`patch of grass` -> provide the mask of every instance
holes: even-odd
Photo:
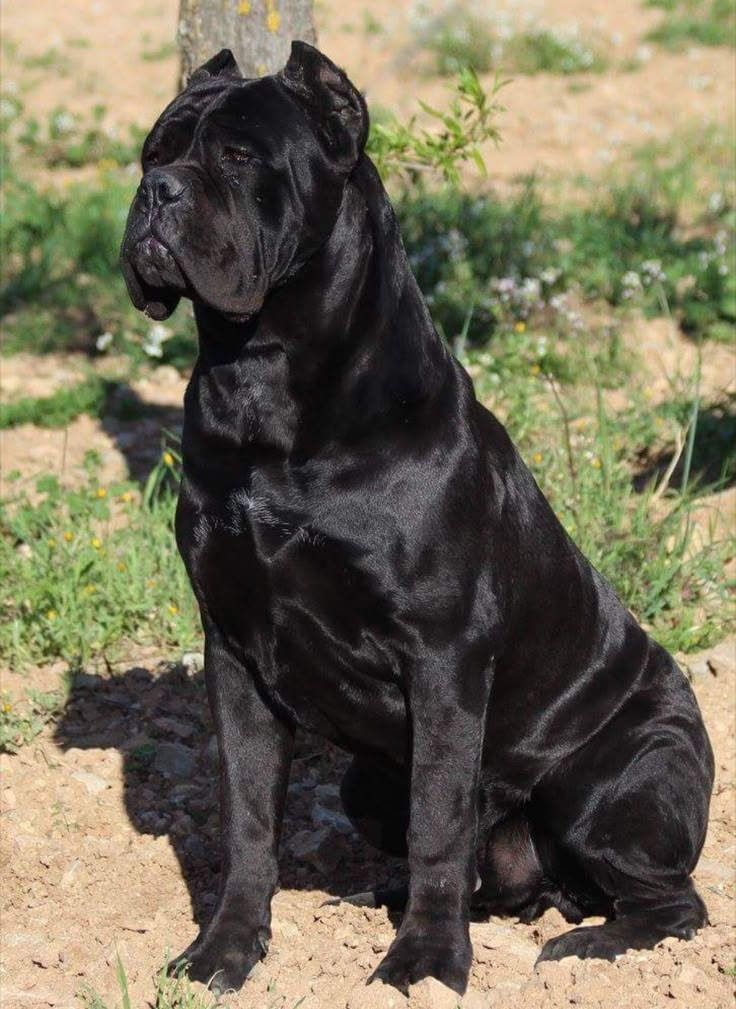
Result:
[[[481,74],[496,68],[504,73],[535,74],[543,72],[561,74],[599,72],[605,69],[606,61],[601,47],[583,38],[576,29],[566,31],[537,25],[531,21],[522,26],[516,25],[501,13],[491,14],[485,9],[452,0],[438,11],[431,13],[420,9],[414,19],[414,36],[418,47],[432,56],[434,73],[450,76],[469,66]]]
[[[599,73],[606,69],[607,62],[600,48],[583,39],[577,34],[568,34],[551,29],[539,28],[515,34],[503,45],[499,59],[504,71],[532,75],[543,72],[564,75],[591,72]]]
[[[144,61],[151,62],[164,60],[168,59],[176,54],[178,50],[175,42],[164,42],[154,48],[147,46],[142,51],[141,56]]]
[[[41,53],[30,55],[23,58],[23,65],[28,69],[32,69],[53,70],[63,76],[67,76],[71,69],[71,61],[67,55],[54,47],[53,46]]]
[[[20,399],[10,403],[0,403],[0,428],[12,428],[29,422],[41,427],[59,427],[64,426],[81,414],[86,413],[96,417],[102,415],[105,406],[109,401],[111,391],[116,387],[116,383],[105,380],[98,376],[92,375],[72,386],[60,389],[51,395],[46,397]]]
[[[95,106],[88,119],[58,106],[49,113],[45,123],[33,117],[23,117],[22,127],[15,130],[15,140],[24,150],[27,156],[48,168],[65,167],[76,168],[93,164],[111,167],[137,162],[145,132],[134,127],[127,127],[123,133],[111,127],[105,127],[103,121],[107,111],[103,106]],[[16,99],[17,105],[14,118],[19,120],[23,110],[21,103]]]
[[[568,532],[656,639],[671,650],[688,652],[708,646],[723,636],[729,623],[728,586],[723,584],[723,567],[734,554],[734,545],[695,528],[690,518],[699,493],[707,489],[704,481],[714,474],[709,469],[709,423],[698,433],[699,424],[711,410],[692,396],[680,395],[652,411],[633,376],[629,379],[630,405],[616,412],[606,407],[606,392],[598,380],[599,367],[590,355],[586,372],[579,369],[575,386],[563,386],[539,364],[525,370],[508,366],[508,356],[470,349],[466,357],[480,397],[501,416],[537,480]],[[673,481],[670,467],[659,468],[642,488],[637,476],[642,460],[676,443],[683,446],[683,472]],[[722,487],[727,476],[723,470],[710,486]],[[729,467],[736,463],[733,450]],[[688,431],[695,435],[689,446]]]
[[[191,983],[184,972],[173,977],[167,976],[167,964],[164,965],[154,979],[155,990],[148,1004],[152,1009],[215,1009],[219,1003],[209,994],[198,994],[192,987]],[[85,985],[79,993],[78,997],[85,1009],[132,1009],[133,1005],[131,1001],[127,975],[119,955],[116,959],[116,977],[121,999],[112,1006],[89,985]]]
[[[0,507],[0,568],[7,573],[0,602],[0,649],[11,667],[62,657],[73,663],[86,662],[91,656],[114,655],[133,642],[188,649],[200,639],[199,620],[185,571],[176,549],[173,527],[177,480],[177,459],[174,449],[166,449],[142,496],[135,484],[123,482],[107,486],[98,483],[99,459],[88,453],[88,482],[78,489],[65,489],[54,475],[36,481],[33,499],[19,483]]]
[[[0,752],[15,753],[21,748],[33,741],[47,723],[51,722],[63,711],[68,691],[69,677],[66,677],[62,690],[46,692],[28,688],[24,700],[16,702],[7,691],[2,691],[0,698]]]
[[[554,205],[544,201],[534,181],[527,181],[502,199],[490,195],[476,196],[450,189],[432,193],[408,188],[396,202],[405,242],[416,275],[439,325],[449,340],[457,339],[472,308],[467,334],[471,343],[484,343],[505,324],[536,320],[574,329],[579,319],[569,311],[571,302],[605,302],[613,308],[628,309],[635,306],[651,316],[671,313],[693,338],[732,339],[736,317],[736,232],[731,185],[725,180],[706,195],[696,182],[688,148],[678,156],[666,159],[652,146],[639,153],[625,175],[618,172],[598,181],[580,180],[578,202]],[[709,169],[720,171],[714,159]]]
[[[736,7],[732,0],[649,0],[648,6],[664,9],[666,15],[662,23],[650,31],[646,36],[648,40],[659,43],[673,50],[681,50],[691,45],[714,46],[736,46]]]

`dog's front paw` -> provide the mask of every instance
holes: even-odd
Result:
[[[472,950],[466,925],[459,923],[448,925],[436,923],[419,931],[409,929],[400,931],[383,960],[368,981],[379,980],[394,987],[408,995],[408,987],[427,977],[434,977],[460,995],[465,993],[472,957]]]
[[[190,978],[206,985],[216,994],[239,990],[254,968],[267,951],[270,931],[262,928],[239,936],[226,936],[216,933],[204,933],[181,954],[168,964],[168,973],[174,975],[185,969]]]

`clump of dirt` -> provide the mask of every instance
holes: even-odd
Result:
[[[200,669],[200,656],[188,655],[185,664],[158,663],[149,652],[138,665],[102,675],[78,673],[62,718],[16,756],[0,756],[2,833],[3,1009],[37,1006],[72,1007],[83,984],[89,984],[115,1004],[114,964],[119,953],[127,969],[133,1006],[144,1006],[152,991],[152,977],[167,953],[182,950],[214,907],[218,867],[217,756]],[[736,642],[730,640],[687,663],[715,747],[717,774],[708,838],[695,878],[709,908],[710,924],[691,943],[668,939],[653,951],[628,953],[613,964],[572,959],[533,968],[543,942],[569,927],[555,910],[531,925],[494,917],[471,924],[474,957],[470,992],[462,1004],[472,1009],[518,1004],[533,1009],[559,1009],[573,1005],[604,1009],[619,1003],[623,991],[631,1009],[672,1006],[724,1009],[732,1004],[736,889],[734,695],[736,687]],[[281,855],[281,889],[274,899],[274,935],[270,952],[238,996],[229,996],[226,1004],[256,1009],[374,1009],[392,1006],[425,1009],[456,1005],[440,985],[419,985],[408,1000],[392,989],[364,984],[392,941],[398,919],[382,909],[324,903],[331,898],[404,881],[405,865],[375,853],[353,832],[340,807],[337,787],[348,758],[317,738],[300,740],[292,775]],[[45,689],[58,682],[59,667],[34,672],[33,684]],[[18,692],[28,679],[8,674],[3,685]]]

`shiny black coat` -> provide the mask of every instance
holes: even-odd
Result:
[[[305,728],[331,739],[356,757],[343,787],[344,804],[357,827],[385,850],[408,853],[411,878],[402,928],[375,976],[403,988],[430,973],[463,992],[471,958],[467,924],[471,902],[530,918],[554,903],[573,922],[594,911],[612,919],[603,927],[574,931],[548,944],[542,956],[611,956],[701,926],[705,910],[689,879],[703,842],[713,769],[708,741],[690,687],[665,651],[652,641],[567,536],[500,423],[476,400],[470,379],[439,339],[408,264],[394,214],[376,171],[362,150],[368,126],[364,102],[341,71],[310,47],[295,44],[289,65],[277,76],[244,82],[227,52],[207,64],[155,125],[144,150],[144,177],[127,228],[121,262],[134,303],[162,319],[184,295],[193,299],[201,347],[185,400],[182,479],[176,534],[199,603],[206,635],[206,676],[222,757],[223,873],[214,919],[185,954],[194,977],[237,988],[267,946],[279,831],[294,731]]]

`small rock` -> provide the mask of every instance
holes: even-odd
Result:
[[[201,750],[201,762],[204,767],[215,772],[219,770],[219,747],[217,739],[214,734]]]
[[[182,778],[188,778],[193,774],[196,766],[195,753],[191,748],[175,742],[162,742],[157,745],[156,755],[153,762],[153,769],[167,777]]]
[[[732,880],[736,879],[736,867],[714,860],[703,857],[702,856],[697,865],[697,875],[702,874],[725,880]]]
[[[321,785],[317,785],[314,790],[319,799],[326,800],[331,804],[331,800],[338,800],[340,795],[339,786],[332,784],[323,784]]]
[[[153,724],[163,731],[172,733],[182,739],[186,739],[196,732],[195,726],[167,716],[163,716],[153,720]]]
[[[2,792],[2,800],[3,804],[7,810],[12,810],[16,808],[17,800],[15,793],[12,788],[6,787]]]
[[[341,812],[331,810],[326,808],[319,803],[315,801],[311,814],[312,821],[316,828],[331,827],[343,834],[350,834],[353,830],[353,826],[349,819]]]
[[[288,842],[286,846],[293,856],[301,861],[309,861],[314,862],[318,860],[323,847],[332,832],[327,828],[322,828],[315,831],[305,830],[298,831]]]
[[[463,997],[461,1003],[462,1009],[488,1009],[489,1002],[488,995],[475,989],[469,988]]]
[[[72,773],[72,778],[82,783],[87,791],[89,795],[95,795],[108,788],[109,784],[99,776],[88,771],[80,770]]]
[[[461,997],[456,992],[449,988],[433,977],[428,977],[414,985],[410,986],[409,991],[412,1009],[457,1009],[461,1001]]]
[[[64,889],[68,888],[73,883],[74,877],[82,864],[79,859],[75,859],[67,868],[63,874],[60,881],[60,887]]]
[[[379,982],[375,982],[369,985],[362,985],[353,989],[349,995],[347,1005],[349,1009],[397,1009],[408,1006],[408,1001],[397,989]]]
[[[195,675],[204,669],[204,655],[200,652],[187,652],[182,655],[181,664],[187,671],[191,675]]]
[[[703,971],[691,964],[684,964],[675,972],[675,979],[685,985],[689,986],[693,986],[700,990],[705,990],[709,983],[708,977]]]
[[[493,922],[487,922],[471,926],[470,936],[472,942],[492,950],[501,950],[511,953],[530,968],[534,966],[540,951],[535,943],[519,935],[511,928],[499,925]]]

